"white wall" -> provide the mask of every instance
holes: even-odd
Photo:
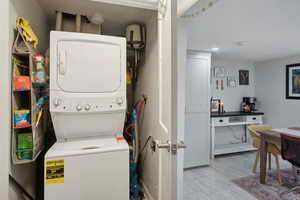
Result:
[[[239,70],[249,70],[250,73],[249,84],[248,86],[239,85],[235,88],[228,88],[227,85],[227,80],[226,78],[222,79],[224,80],[224,90],[217,90],[216,87],[216,81],[217,79],[213,77],[212,80],[212,84],[211,88],[212,92],[212,96],[215,98],[220,98],[224,100],[224,109],[227,111],[239,111],[243,96],[244,97],[255,97],[255,89],[254,76],[255,68],[253,64],[253,63],[247,61],[243,61],[224,59],[217,59],[213,57],[212,62],[212,71],[215,66],[220,66],[225,67],[226,73],[226,77],[229,76],[235,76],[237,81],[238,81],[239,77]]]
[[[0,110],[1,114],[0,121],[0,164],[1,162],[0,169],[0,200],[8,200],[8,185],[9,185],[8,181],[9,161],[9,146],[10,142],[9,138],[10,132],[10,80],[10,61],[9,48],[10,50],[9,41],[9,0],[2,0],[0,8],[0,25],[1,29],[0,34],[0,67],[0,78],[1,82],[0,93]]]
[[[296,63],[300,63],[300,56],[295,57],[291,57],[287,58],[255,63],[255,71],[256,95],[261,103],[261,110],[266,113],[264,119],[265,123],[269,124],[275,127],[285,127],[300,126],[300,120],[299,116],[300,110],[300,100],[289,100],[285,99],[286,75],[286,65]]]
[[[34,31],[39,39],[39,44],[38,48],[42,53],[48,48],[49,38],[49,30],[46,16],[43,10],[35,0],[10,0],[10,5],[9,9],[10,13],[9,36],[9,49],[11,49],[14,39],[14,34],[15,24],[17,17],[22,16],[29,20],[32,27]],[[35,196],[36,167],[35,164],[17,165],[11,164],[10,172],[15,179],[33,196]],[[10,188],[10,200],[17,200],[23,198],[18,194],[18,190],[14,188]],[[10,123],[10,112],[2,114],[3,118],[7,119]],[[10,136],[10,129],[4,132]],[[10,90],[7,90],[6,93],[10,98]],[[8,64],[7,69],[10,73],[11,68]],[[12,76],[8,75],[7,77],[9,78]],[[3,91],[2,94],[6,94]],[[9,108],[11,107],[6,105],[7,107]],[[10,146],[10,139],[9,144]],[[13,185],[10,186],[13,187]]]

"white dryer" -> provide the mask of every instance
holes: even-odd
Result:
[[[46,154],[45,159],[45,200],[63,200],[67,199],[78,200],[129,200],[129,148],[122,136],[126,110],[126,42],[125,38],[88,34],[52,31],[50,38],[50,110],[57,141]]]

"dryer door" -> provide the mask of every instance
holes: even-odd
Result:
[[[98,39],[96,40],[90,40],[86,39],[82,40],[75,40],[69,39],[63,40],[59,40],[57,44],[57,57],[58,61],[57,66],[57,77],[58,85],[63,91],[73,93],[111,93],[117,91],[121,85],[121,77],[122,69],[121,71],[122,59],[122,52],[121,44],[116,43],[103,39],[102,41]]]

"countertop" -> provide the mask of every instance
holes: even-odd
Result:
[[[235,112],[226,112],[222,113],[214,112],[211,113],[211,118],[221,117],[225,117],[240,116],[245,116],[260,115],[264,115],[264,113],[260,112],[251,112],[247,113],[249,112],[233,111]]]

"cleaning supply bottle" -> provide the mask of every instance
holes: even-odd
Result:
[[[33,83],[42,84],[46,82],[45,71],[44,67],[44,63],[45,61],[44,56],[37,54],[33,55],[33,56],[35,67],[35,72],[33,72]]]

